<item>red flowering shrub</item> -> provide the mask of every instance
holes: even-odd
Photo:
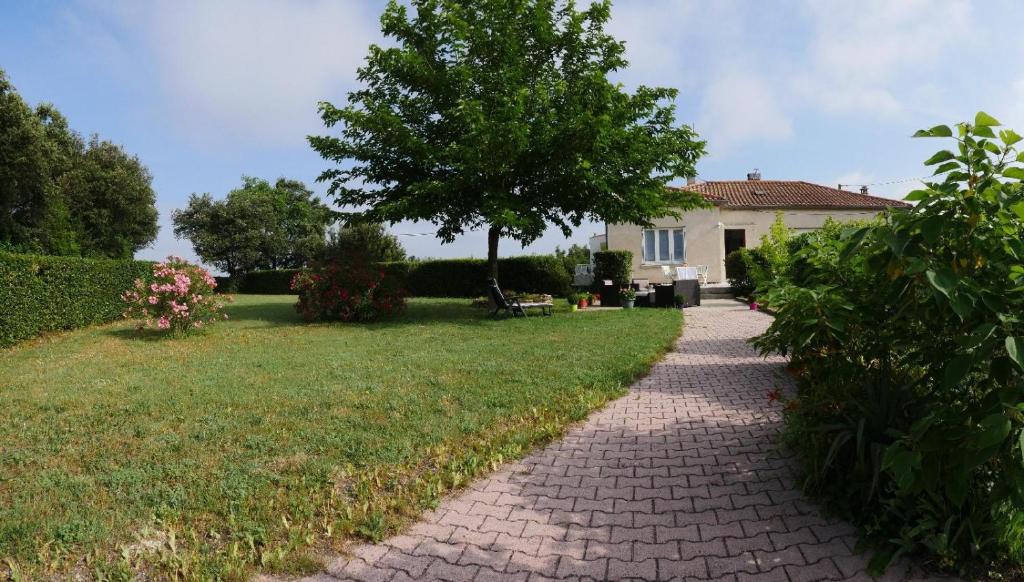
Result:
[[[298,272],[292,280],[291,287],[300,297],[295,309],[307,320],[371,321],[381,317],[397,313],[404,309],[406,294],[399,280],[376,266],[362,261],[342,262],[333,261],[325,264],[318,264]]]

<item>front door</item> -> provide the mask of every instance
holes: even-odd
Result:
[[[745,248],[746,244],[745,237],[745,229],[724,229],[725,249],[725,255],[727,256],[731,253],[741,248]]]

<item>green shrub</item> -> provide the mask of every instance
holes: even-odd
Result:
[[[125,260],[90,259],[0,253],[0,328],[0,346],[7,347],[45,332],[71,329],[111,321],[122,316],[124,305],[121,294],[132,287],[136,278],[149,282],[152,262]]]
[[[292,279],[301,269],[283,269],[279,270],[253,271],[242,276],[238,282],[237,293],[250,294],[283,295],[296,293],[291,289]]]
[[[790,281],[779,279],[758,288],[777,314],[771,326],[754,344],[763,352],[787,353],[800,380],[797,397],[787,405],[785,438],[804,464],[807,489],[823,497],[840,514],[860,526],[878,551],[872,565],[879,570],[907,552],[922,555],[939,567],[957,570],[966,577],[982,577],[987,572],[1018,572],[1024,556],[1024,321],[1024,171],[1014,146],[1021,138],[1011,131],[993,132],[994,119],[979,113],[975,123],[952,128],[940,126],[917,134],[929,137],[958,137],[956,146],[938,153],[928,161],[942,178],[907,196],[920,203],[908,212],[890,212],[882,220],[851,230],[834,225],[795,244]]]
[[[617,286],[627,286],[631,280],[633,254],[629,251],[604,251],[594,252],[594,277],[595,285],[600,286],[604,280],[612,280]]]
[[[486,260],[478,259],[443,259],[409,262],[406,287],[413,296],[428,297],[474,297],[485,295],[487,291],[486,282],[488,275]],[[498,259],[498,279],[501,289],[510,289],[520,293],[543,293],[555,295],[564,295],[570,291],[571,278],[562,261],[551,255],[537,255]]]
[[[404,287],[412,296],[427,297],[478,297],[487,293],[486,281],[488,276],[487,263],[481,259],[440,259],[434,260],[390,262],[378,265],[403,282]],[[499,260],[499,283],[502,288],[513,290],[519,293],[540,293],[556,295],[563,295],[569,292],[571,284],[571,276],[560,259],[550,255],[537,255],[504,258]],[[246,274],[238,284],[238,292],[253,294],[293,294],[290,284],[298,270],[281,270],[277,271],[256,271]]]

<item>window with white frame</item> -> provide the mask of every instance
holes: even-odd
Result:
[[[643,231],[642,250],[643,262],[654,264],[681,264],[685,262],[685,229],[646,229]]]

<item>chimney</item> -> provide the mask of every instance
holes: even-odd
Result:
[[[757,181],[761,180],[761,175],[758,169],[755,168],[752,172],[747,173],[747,181]]]
[[[869,191],[868,186],[866,185],[862,185],[860,189],[860,193],[863,195],[868,195]]]
[[[687,179],[687,185],[690,186],[696,184],[696,177],[694,176],[688,176]]]

